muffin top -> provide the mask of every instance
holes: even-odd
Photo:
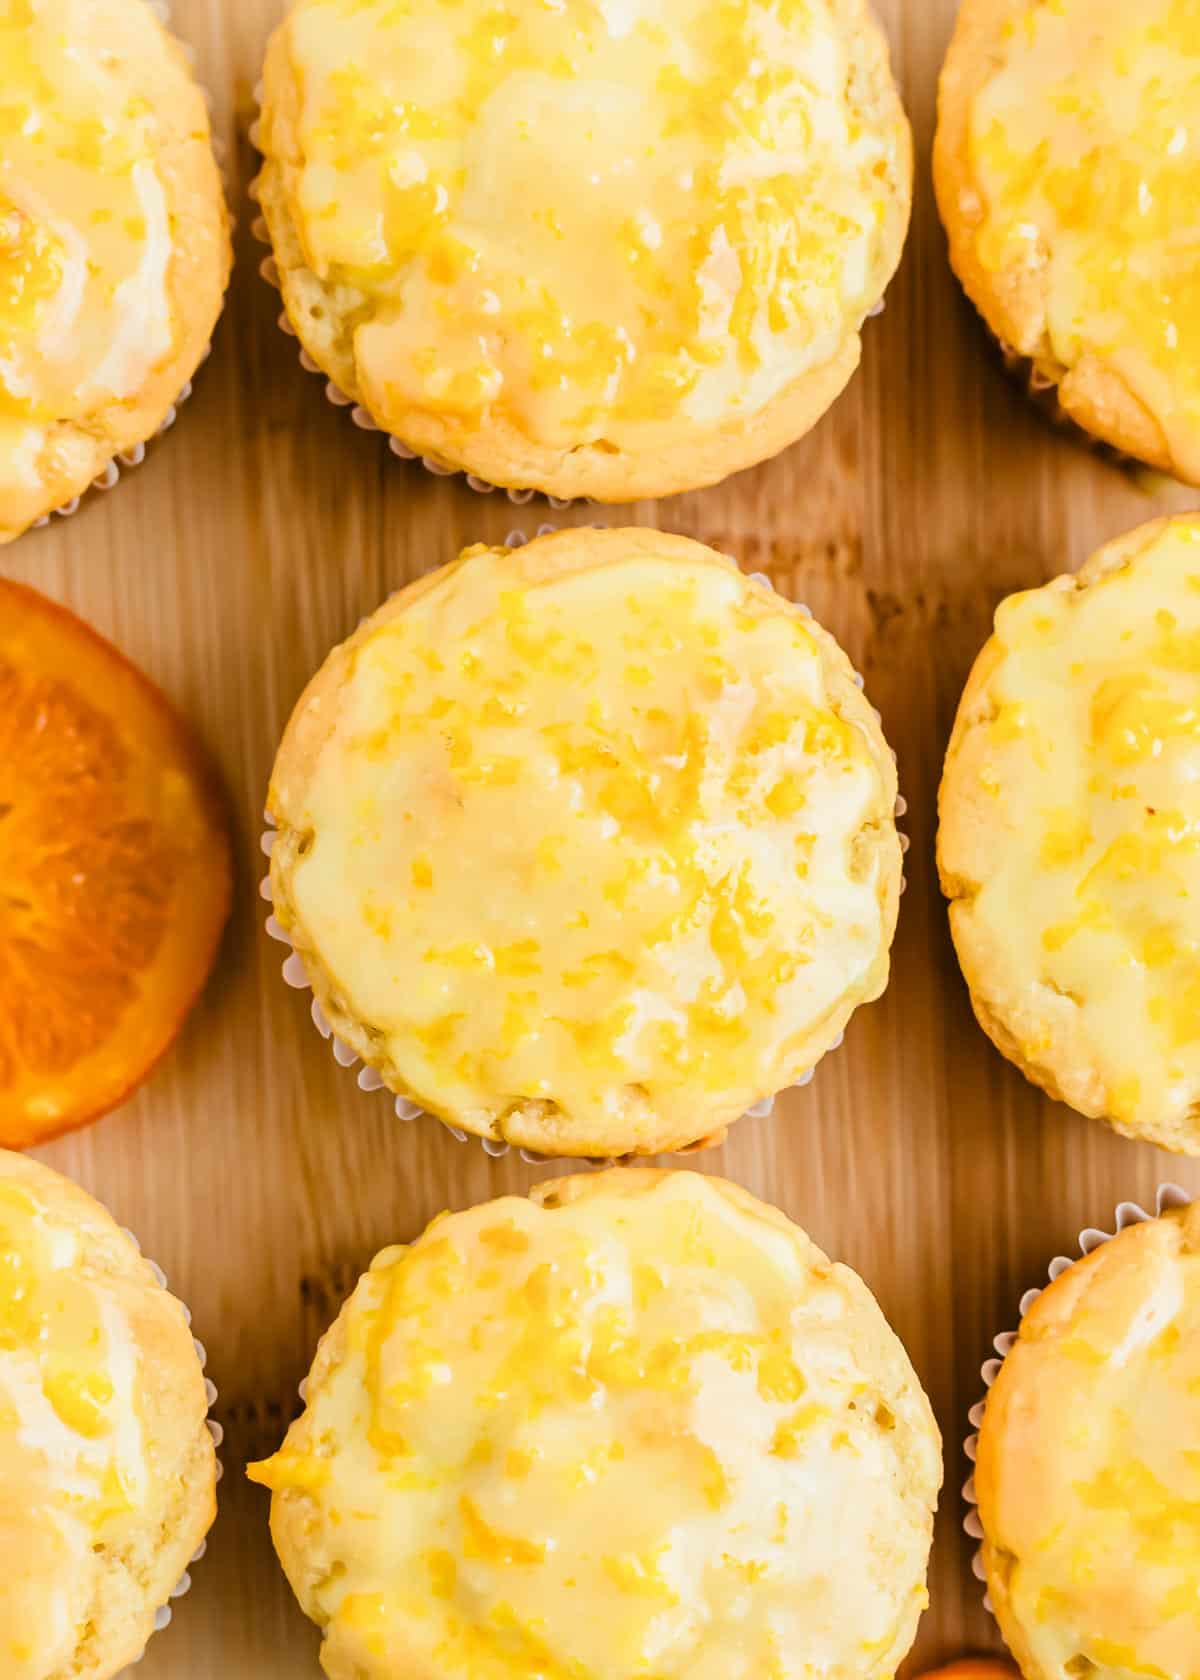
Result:
[[[507,1680],[518,1675],[686,1675],[692,1680],[756,1680],[800,1672],[832,1678],[890,1676],[910,1645],[925,1598],[924,1578],[941,1465],[937,1427],[904,1351],[859,1277],[825,1258],[797,1227],[735,1186],[691,1174],[612,1169],[438,1219],[414,1245],[381,1253],[322,1343],[307,1387],[307,1408],[278,1455],[251,1473],[275,1491],[271,1517],[278,1551],[304,1609],[325,1629],[324,1667],[335,1680],[399,1680],[435,1673],[444,1680]]]
[[[156,1608],[167,1600],[212,1521],[215,1508],[214,1448],[207,1429],[205,1384],[183,1311],[105,1211],[75,1186],[29,1159],[0,1150],[0,1671],[10,1680],[106,1680],[139,1655],[152,1630]]]
[[[274,37],[267,58],[262,141],[268,164],[259,189],[279,257],[288,308],[310,353],[388,431],[498,482],[619,500],[709,481],[773,452],[811,425],[857,364],[859,328],[895,269],[908,222],[911,165],[909,135],[881,36],[863,0],[675,0],[523,6],[488,0],[298,0]]]
[[[1106,1117],[1121,1130],[1190,1153],[1200,1152],[1200,690],[1200,518],[1154,522],[1099,552],[1079,573],[1007,599],[967,684],[951,740],[942,789],[939,859],[955,941],[981,1023],[1032,1078],[1085,1113]]]
[[[23,0],[0,8],[0,399],[0,540],[15,535],[31,521],[84,487],[112,456],[155,430],[201,356],[216,317],[228,267],[224,211],[204,103],[179,51],[143,0]]]
[[[1030,1680],[1067,1680],[1082,1674],[1104,1680],[1135,1674],[1193,1674],[1200,1641],[1200,1564],[1196,1516],[1200,1503],[1200,1461],[1195,1449],[1200,1416],[1200,1203],[1185,1210],[1130,1227],[1063,1273],[1025,1315],[1016,1346],[1006,1358],[988,1398],[978,1445],[976,1483],[990,1596],[1007,1641]]]
[[[479,548],[395,597],[330,657],[296,708],[274,770],[269,807],[280,828],[270,866],[276,908],[336,1032],[399,1090],[451,1124],[554,1154],[649,1152],[699,1141],[803,1074],[839,1035],[852,1009],[884,988],[900,882],[895,768],[874,715],[837,644],[798,609],[701,544],[651,531],[570,530],[513,550]]]
[[[1131,6],[1101,0],[965,0],[943,75],[935,175],[956,269],[997,336],[1057,382],[1065,408],[1096,436],[1194,482],[1200,482],[1200,262],[1191,232],[1200,217],[1200,128],[1193,119],[1200,96],[1200,14],[1188,0],[1147,0]]]

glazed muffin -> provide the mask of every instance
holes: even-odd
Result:
[[[403,8],[384,0],[298,0],[269,44],[260,139],[266,162],[258,186],[289,318],[307,352],[338,387],[411,450],[499,485],[616,502],[704,485],[768,457],[810,430],[858,365],[861,327],[897,267],[911,208],[911,141],[882,36],[864,0],[639,0],[626,8],[494,5],[493,0],[433,0]]]
[[[1102,549],[1079,573],[1007,599],[997,611],[995,633],[972,670],[952,733],[940,798],[939,864],[956,946],[978,1019],[1000,1049],[1050,1094],[1126,1133],[1189,1154],[1200,1153],[1200,683],[1200,518],[1157,521]]]
[[[1062,1273],[1033,1303],[988,1395],[978,1440],[975,1491],[984,1538],[983,1557],[992,1608],[1027,1680],[1123,1680],[1131,1674],[1183,1675],[1194,1672],[1200,1644],[1200,1559],[1197,1555],[1195,1517],[1200,1488],[1195,1442],[1200,1420],[1200,1203],[1128,1228]]]
[[[0,399],[0,543],[83,492],[117,458],[159,431],[204,354],[220,310],[231,262],[227,221],[205,103],[183,55],[144,0],[28,0],[0,9]]]
[[[215,1458],[208,1428],[205,1381],[184,1311],[104,1209],[65,1179],[27,1158],[0,1151],[0,1669],[6,1680],[108,1680],[137,1658],[215,1515]]]
[[[335,1033],[397,1092],[458,1129],[555,1155],[649,1153],[703,1140],[805,1073],[839,1037],[853,1008],[883,991],[901,881],[894,760],[843,652],[801,611],[699,543],[646,530],[567,530],[513,551],[478,547],[396,596],[330,656],[296,707],[273,771],[268,808],[278,827],[270,867],[275,912]]]
[[[506,1680],[519,1675],[688,1675],[690,1680],[753,1680],[799,1673],[859,1680],[890,1677],[911,1644],[926,1597],[925,1575],[941,1469],[938,1430],[908,1358],[861,1279],[828,1259],[782,1215],[731,1184],[690,1174],[614,1169],[439,1218],[414,1245],[381,1253],[322,1342],[307,1387],[307,1408],[278,1454],[250,1474],[271,1488],[274,1542],[304,1611],[323,1629],[322,1665],[332,1680]]]
[[[1006,350],[1029,363],[1034,387],[1055,389],[1061,411],[1098,440],[1193,483],[1200,483],[1200,258],[1185,231],[1200,217],[1200,130],[1193,119],[1200,94],[1200,22],[1190,6],[1167,0],[1124,6],[1108,0],[964,0],[942,76],[934,164],[937,193],[954,266],[968,294]]]

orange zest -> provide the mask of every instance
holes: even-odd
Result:
[[[162,693],[116,649],[75,616],[25,586],[0,579],[0,1146],[26,1147],[87,1123],[123,1102],[166,1052],[208,978],[230,910],[233,860],[223,795],[199,742]]]

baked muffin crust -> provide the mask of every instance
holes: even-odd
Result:
[[[114,458],[155,435],[203,357],[219,314],[231,260],[226,214],[205,104],[180,48],[143,0],[30,0],[0,13],[0,331],[0,544],[84,491]]]
[[[138,1658],[153,1629],[155,1614],[177,1585],[215,1516],[215,1455],[208,1428],[205,1382],[183,1310],[104,1209],[81,1190],[31,1159],[0,1150],[0,1667],[6,1680],[108,1680]]]
[[[440,1219],[411,1247],[381,1253],[323,1341],[307,1385],[307,1409],[277,1456],[251,1473],[271,1487],[275,1544],[304,1609],[324,1629],[323,1667],[333,1680],[507,1680],[521,1673],[689,1675],[690,1680],[756,1680],[801,1672],[853,1680],[890,1676],[911,1643],[926,1598],[924,1579],[941,1466],[936,1426],[906,1355],[859,1277],[827,1259],[782,1215],[731,1184],[691,1174],[619,1169],[563,1181]]]
[[[969,296],[1006,349],[1029,362],[1038,388],[1055,387],[1063,412],[1097,439],[1191,483],[1200,482],[1200,269],[1189,232],[1200,216],[1200,135],[1193,117],[1200,94],[1200,24],[1190,6],[1164,0],[1124,7],[1107,0],[964,0],[942,75],[933,173],[953,264]]]
[[[1064,1272],[1033,1304],[989,1394],[979,1438],[975,1478],[989,1595],[1005,1638],[1028,1680],[1113,1680],[1131,1673],[1187,1674],[1193,1670],[1200,1639],[1194,1511],[1200,1494],[1195,1450],[1200,1386],[1200,1204],[1128,1228]]]
[[[1002,1051],[1050,1094],[1128,1134],[1186,1153],[1200,1153],[1200,911],[1200,519],[1184,516],[1155,522],[1104,548],[1079,572],[1001,603],[994,636],[981,653],[966,686],[950,742],[940,797],[939,864],[956,947],[979,1021]]]
[[[274,908],[335,1031],[397,1091],[457,1128],[555,1155],[649,1153],[702,1140],[804,1074],[839,1037],[853,1008],[883,991],[901,881],[894,762],[844,654],[809,617],[701,544],[651,531],[569,530],[513,551],[478,549],[395,597],[329,657],[295,710],[275,766],[268,803],[279,828],[270,862]]]
[[[267,54],[261,139],[266,162],[257,188],[275,250],[287,312],[307,351],[338,386],[409,447],[501,485],[616,501],[703,485],[772,454],[807,431],[840,392],[859,360],[859,330],[898,264],[911,206],[911,141],[881,34],[864,0],[694,0],[526,9],[479,0],[398,8],[382,0],[300,0],[276,32]]]

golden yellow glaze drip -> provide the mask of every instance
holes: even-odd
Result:
[[[389,0],[301,0],[285,24],[299,115],[295,133],[268,145],[285,162],[307,262],[353,300],[354,350],[364,397],[375,410],[393,417],[413,408],[462,424],[487,414],[508,420],[547,447],[626,441],[630,429],[660,425],[680,413],[706,421],[756,411],[790,380],[830,359],[877,299],[882,231],[895,187],[902,137],[872,130],[848,99],[851,66],[828,0],[586,0],[582,3],[437,0],[422,6]]]
[[[1102,1103],[1121,1122],[1184,1121],[1200,1097],[1200,520],[1169,525],[1134,562],[1080,591],[1061,584],[1011,597],[995,618],[1001,659],[987,689],[990,706],[988,773],[1008,839],[1000,865],[963,910],[987,936],[998,965],[990,980],[1034,989],[1026,1011],[1037,1016],[1047,989],[1065,999],[1100,1073]]]
[[[1098,1680],[1124,1680],[1140,1675],[1172,1680],[1192,1673],[1200,1630],[1200,1461],[1195,1445],[1200,1424],[1200,1263],[1192,1241],[1179,1252],[1157,1231],[1105,1246],[1104,1263],[1063,1323],[1032,1341],[1016,1363],[1002,1413],[1003,1429],[986,1443],[982,1457],[989,1495],[986,1521],[997,1543],[1015,1553],[1006,1588],[1014,1613],[1041,1672],[1095,1673]]]
[[[44,223],[34,221],[11,200],[0,200],[0,339],[7,354],[34,334],[39,317],[61,288],[64,272],[65,245]]]
[[[928,1478],[933,1460],[906,1456],[912,1443],[854,1364],[850,1338],[864,1308],[857,1280],[694,1175],[677,1174],[651,1193],[600,1193],[551,1211],[514,1198],[440,1220],[414,1246],[380,1255],[345,1311],[345,1356],[308,1387],[308,1412],[277,1457],[251,1469],[254,1480],[308,1503],[302,1599],[326,1629],[325,1667],[331,1676],[437,1673],[446,1680],[597,1680],[613,1674],[716,1680],[880,1677],[921,1604],[926,1511],[909,1478]],[[803,1392],[819,1399],[801,1419],[794,1401]]]
[[[123,43],[83,0],[0,0],[0,370],[0,448],[11,447],[15,459],[0,463],[0,479],[20,474],[15,460],[31,429],[55,420],[81,418],[101,404],[131,395],[172,344],[172,321],[165,279],[171,238],[166,198],[156,169],[153,128],[148,107],[131,95],[120,74]]]
[[[971,163],[986,204],[977,250],[985,267],[1034,275],[1046,298],[1046,321],[1055,357],[1068,368],[1094,356],[1114,370],[1160,423],[1176,461],[1192,478],[1200,474],[1200,268],[1194,236],[1200,212],[1200,15],[1191,0],[1152,0],[1128,6],[1108,0],[1043,0],[1019,8],[1004,32],[1000,64],[977,97],[971,117]]]
[[[340,994],[375,1032],[381,1065],[395,1065],[406,1086],[442,1114],[501,1115],[520,1100],[556,1103],[579,1127],[607,1131],[622,1110],[648,1103],[684,1140],[718,1092],[749,1104],[800,1074],[812,1029],[874,979],[884,938],[879,855],[858,849],[864,824],[891,819],[881,748],[832,701],[817,639],[799,612],[726,567],[671,560],[609,563],[529,586],[505,551],[480,551],[358,645],[337,724],[287,822],[315,838],[289,870],[289,897]]]
[[[142,1485],[141,1433],[129,1399],[133,1362],[126,1329],[106,1310],[97,1291],[80,1271],[78,1238],[50,1221],[31,1192],[0,1182],[0,1480],[5,1496],[0,1518],[0,1670],[7,1680],[44,1680],[75,1650],[79,1621],[88,1611],[76,1602],[76,1590],[93,1543],[117,1534],[121,1517],[133,1509]]]

